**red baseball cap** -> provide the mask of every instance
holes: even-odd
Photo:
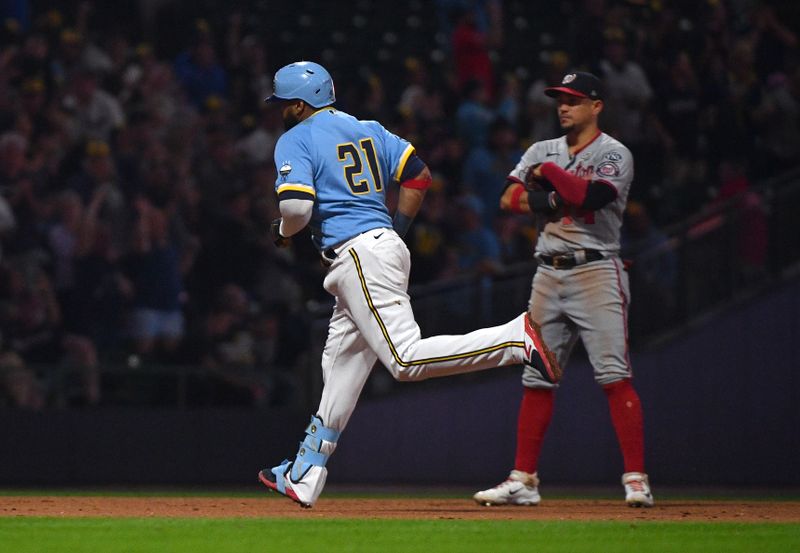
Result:
[[[560,86],[551,87],[545,88],[545,95],[552,97],[557,97],[559,93],[563,93],[594,100],[603,100],[602,83],[598,77],[591,73],[574,71],[567,74],[563,77]]]

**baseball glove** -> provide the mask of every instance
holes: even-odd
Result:
[[[537,168],[541,166],[541,163],[536,163],[528,167],[525,176],[525,188],[529,191],[545,191],[549,192],[555,190],[554,186],[542,175],[537,176],[535,173]]]

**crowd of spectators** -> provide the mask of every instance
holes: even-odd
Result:
[[[0,395],[7,404],[36,408],[51,404],[96,404],[104,402],[104,367],[116,363],[193,365],[215,376],[198,395],[214,402],[273,403],[289,397],[295,368],[307,353],[309,307],[325,301],[321,268],[309,240],[299,237],[290,251],[276,250],[268,235],[269,222],[277,216],[272,149],[283,128],[279,115],[262,104],[271,91],[272,72],[287,62],[278,35],[265,32],[248,10],[264,3],[212,3],[164,2],[162,13],[151,13],[142,2],[16,2],[4,3],[0,78]],[[530,260],[533,221],[498,213],[497,202],[506,177],[530,142],[559,135],[553,104],[541,91],[572,67],[594,71],[607,82],[606,114],[601,126],[633,149],[638,171],[631,195],[645,228],[667,225],[713,202],[731,160],[753,178],[764,178],[794,165],[800,157],[800,70],[796,33],[769,4],[738,1],[669,2],[621,0],[560,0],[549,7],[550,20],[525,4],[488,0],[436,0],[434,13],[414,1],[404,8],[426,16],[397,16],[411,28],[428,30],[429,46],[387,33],[382,37],[396,55],[363,44],[361,60],[336,55],[337,32],[305,37],[303,57],[325,64],[334,74],[339,108],[361,118],[374,118],[413,143],[434,174],[434,183],[407,240],[414,258],[412,278],[416,284],[474,272],[490,274],[513,262]],[[286,28],[301,27],[312,19],[315,3],[307,3]],[[352,24],[361,29],[370,17],[354,14]],[[371,0],[361,0],[354,10],[371,8]]]

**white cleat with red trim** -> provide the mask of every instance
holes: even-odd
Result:
[[[625,489],[626,497],[626,503],[631,507],[652,507],[654,504],[654,499],[650,487],[647,474],[636,472],[630,472],[622,475],[622,483]]]
[[[480,505],[484,506],[507,505],[516,505],[533,506],[538,505],[541,499],[538,490],[539,480],[536,472],[532,474],[516,470],[512,470],[508,478],[503,482],[492,488],[475,493],[472,498]]]

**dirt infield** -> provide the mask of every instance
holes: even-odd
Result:
[[[465,499],[353,499],[322,498],[313,509],[304,509],[284,498],[269,496],[264,498],[156,497],[0,496],[0,517],[36,516],[75,517],[184,517],[233,518],[282,517],[321,519],[328,518],[405,519],[534,520],[673,521],[714,522],[787,522],[800,523],[800,501],[783,502],[715,500],[706,501],[678,500],[659,501],[652,509],[634,509],[626,507],[621,501],[579,499],[549,500],[536,507],[481,507]]]

